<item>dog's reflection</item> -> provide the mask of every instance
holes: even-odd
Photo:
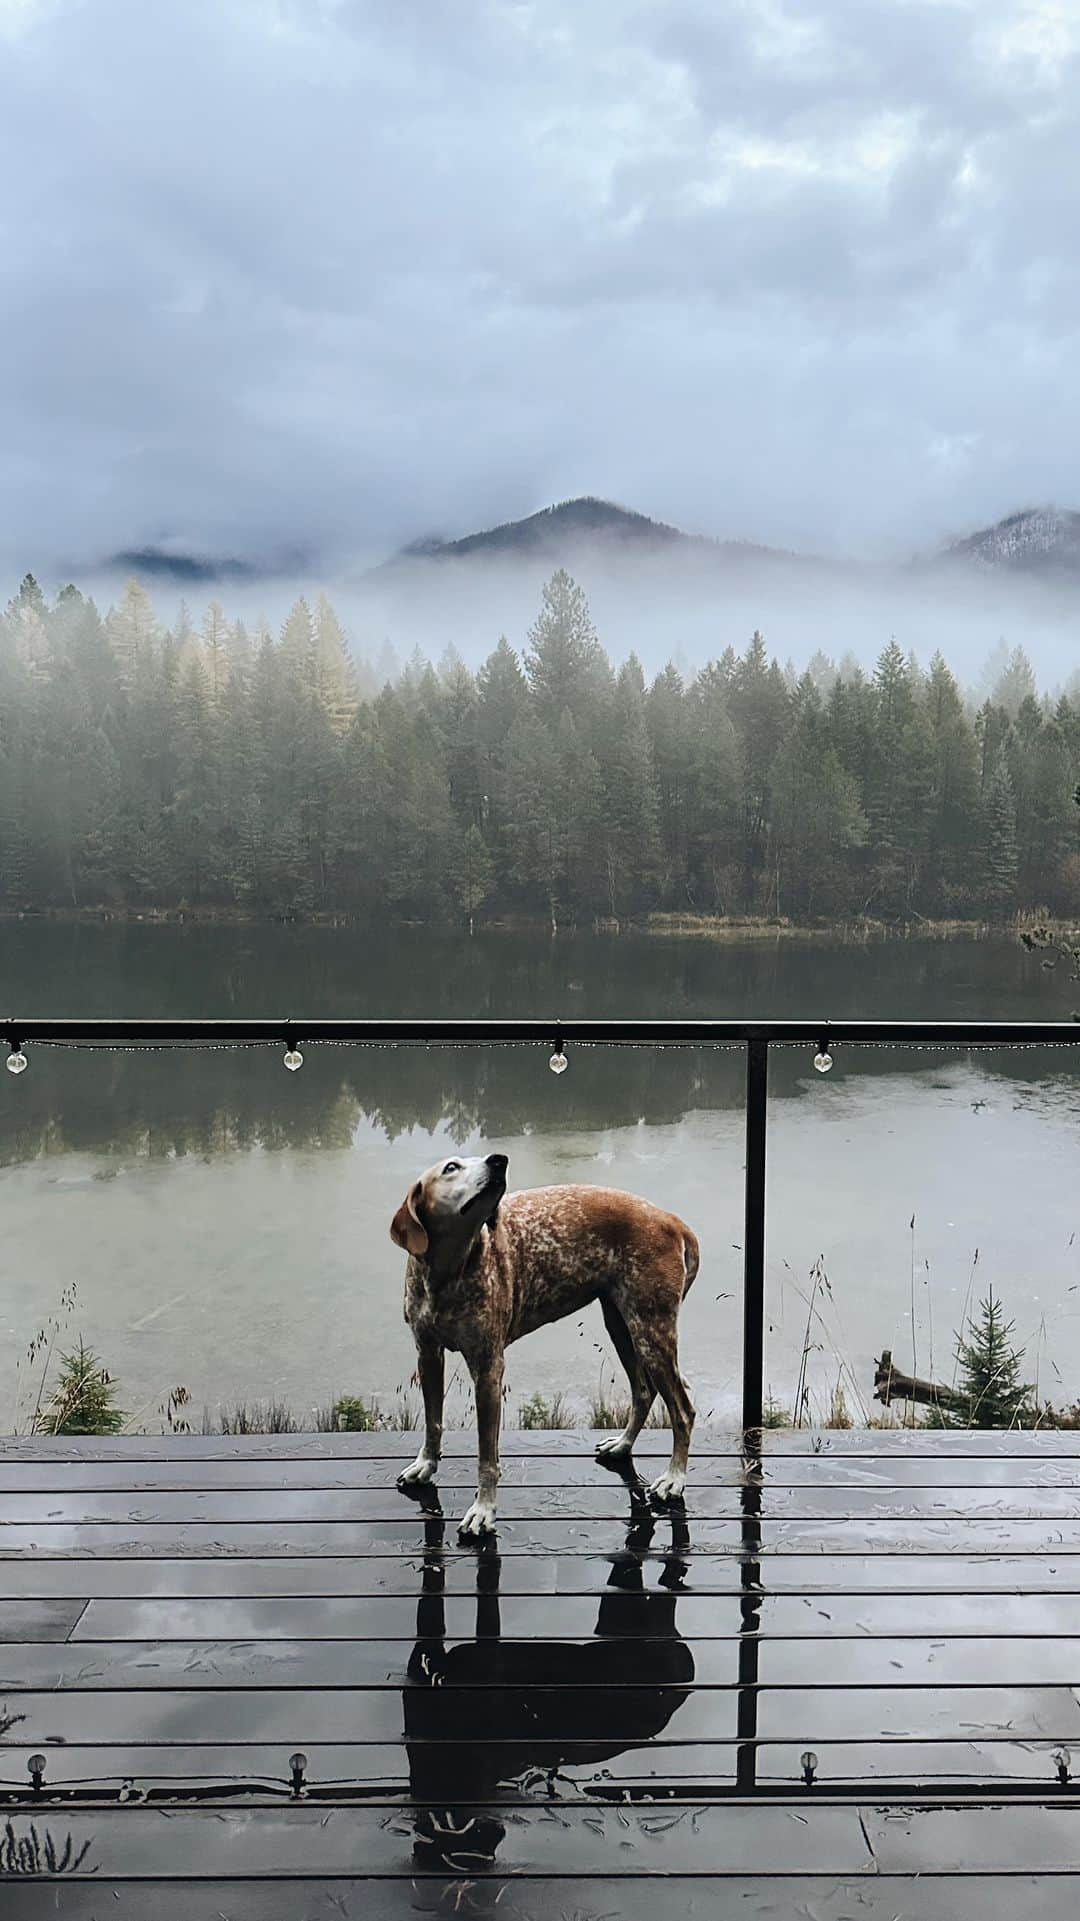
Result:
[[[599,1764],[660,1734],[686,1698],[694,1678],[694,1657],[676,1627],[676,1602],[686,1577],[689,1536],[684,1513],[671,1511],[659,1517],[633,1491],[630,1524],[599,1601],[592,1640],[501,1639],[500,1557],[494,1541],[476,1556],[476,1639],[447,1646],[445,1616],[444,1518],[429,1506],[421,1591],[417,1608],[417,1635],[402,1700],[411,1792],[415,1802],[414,1851],[418,1860],[467,1874],[491,1863],[506,1830],[491,1804],[524,1777],[545,1777],[553,1793],[555,1775],[564,1765]],[[657,1564],[647,1557],[658,1525],[671,1530],[671,1546]],[[558,1631],[560,1604],[556,1596],[543,1596],[530,1605],[545,1611],[550,1633]],[[659,1565],[657,1586],[646,1587],[646,1571]]]

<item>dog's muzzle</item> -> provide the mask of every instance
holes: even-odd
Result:
[[[464,1203],[459,1212],[465,1214],[482,1201],[488,1201],[494,1196],[500,1201],[506,1189],[506,1172],[508,1165],[508,1156],[496,1154],[486,1157],[486,1164],[490,1172],[485,1184],[468,1200]]]

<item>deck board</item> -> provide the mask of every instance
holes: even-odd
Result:
[[[449,1436],[438,1512],[398,1493],[394,1478],[416,1448],[413,1434],[11,1440],[0,1448],[0,1883],[19,1883],[13,1916],[251,1918],[459,1912],[463,1883],[485,1882],[482,1905],[515,1918],[569,1913],[656,1915],[659,1876],[665,1916],[711,1913],[720,1897],[741,1914],[985,1916],[1017,1906],[1036,1918],[1073,1910],[1080,1865],[1080,1792],[1058,1781],[1057,1749],[1080,1746],[1080,1435],[774,1431],[751,1459],[729,1433],[700,1438],[684,1515],[660,1513],[592,1458],[595,1435],[508,1433],[497,1546],[460,1548],[453,1524],[471,1495],[473,1436]],[[46,1828],[72,1861],[88,1843],[76,1872],[51,1873],[41,1847]],[[29,1803],[27,1760],[45,1754],[47,1794]],[[654,1474],[668,1437],[644,1435],[638,1466]],[[290,1797],[288,1756],[307,1754],[305,1795]],[[802,1784],[804,1750],[817,1756],[815,1787]]]

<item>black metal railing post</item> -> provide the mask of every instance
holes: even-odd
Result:
[[[747,1041],[743,1326],[742,1393],[742,1424],[745,1438],[750,1437],[753,1446],[762,1425],[764,1406],[765,1239],[765,1208],[768,1065],[769,1042],[760,1038]]]
[[[740,1616],[738,1657],[737,1732],[735,1786],[738,1793],[753,1794],[758,1788],[758,1715],[761,1639],[761,1614],[764,1597],[761,1566],[764,1475],[763,1462],[744,1448],[742,1482],[740,1488],[741,1528],[740,1575]]]

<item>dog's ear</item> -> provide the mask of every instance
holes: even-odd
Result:
[[[392,1220],[390,1231],[392,1240],[414,1257],[421,1258],[426,1254],[429,1244],[429,1236],[418,1214],[417,1206],[422,1196],[422,1184],[418,1180],[407,1195]]]

